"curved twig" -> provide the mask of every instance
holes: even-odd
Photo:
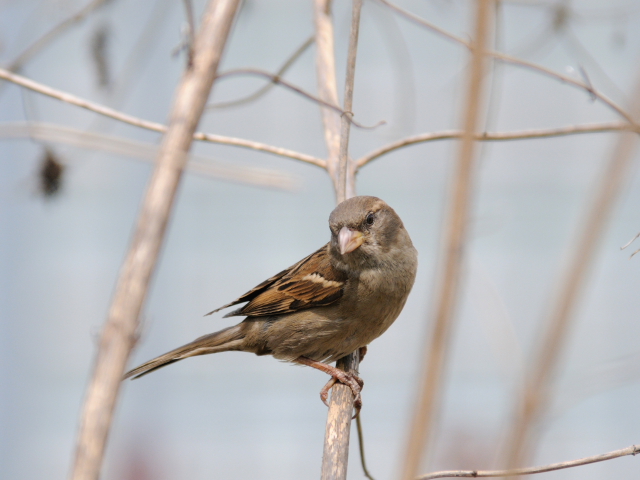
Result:
[[[386,123],[384,120],[372,126],[366,126],[359,123],[352,119],[353,113],[346,111],[334,104],[327,102],[316,96],[296,86],[289,82],[282,79],[279,75],[275,75],[269,72],[258,69],[248,68],[230,70],[217,75],[217,79],[221,79],[226,77],[238,75],[250,75],[259,76],[270,79],[273,84],[277,85],[281,85],[295,92],[312,101],[329,108],[337,112],[343,117],[348,117],[349,122],[355,126],[362,129],[374,129]]]
[[[596,133],[622,131],[629,131],[640,133],[640,126],[621,122],[609,122],[609,123],[569,126],[550,129],[542,129],[508,132],[486,132],[475,136],[476,141],[506,141],[564,136],[589,133]],[[395,150],[416,144],[434,141],[452,139],[458,139],[462,137],[462,130],[449,130],[440,132],[427,133],[404,138],[384,146],[362,157],[356,161],[356,167],[359,169],[374,160]]]
[[[207,110],[220,109],[233,107],[248,103],[257,99],[268,92],[275,84],[271,81],[250,95],[232,101],[215,103],[206,107]],[[315,41],[315,36],[312,35],[290,56],[275,74],[278,77],[282,76]]]
[[[490,470],[486,471],[474,470],[444,471],[436,472],[418,477],[416,480],[430,480],[440,478],[448,478],[452,477],[459,478],[469,477],[473,478],[494,477],[503,477],[525,475],[542,473],[580,466],[604,461],[630,455],[634,456],[640,452],[640,446],[636,445],[631,446],[623,449],[580,459],[552,464],[544,466],[522,468],[507,470]]]
[[[166,132],[167,127],[162,124],[141,119],[84,99],[39,83],[4,69],[0,69],[0,79],[6,80],[39,93],[125,123],[138,127],[162,133]],[[193,135],[195,140],[235,146],[256,150],[301,161],[326,169],[326,161],[313,156],[266,144],[243,139],[218,135],[197,132]]]
[[[366,464],[365,455],[364,438],[361,419],[363,414],[359,414],[356,418],[356,422],[358,438],[359,442],[359,449],[361,464],[365,477],[371,480],[375,480],[369,471]]]

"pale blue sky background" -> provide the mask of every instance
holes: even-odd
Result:
[[[71,459],[79,411],[99,334],[151,167],[127,157],[55,145],[67,167],[62,192],[48,201],[37,193],[36,173],[43,148],[37,141],[4,139],[0,144],[0,479],[66,478]],[[615,134],[596,135],[484,145],[479,165],[467,269],[446,382],[437,446],[425,468],[495,468],[525,365],[547,313],[559,273],[595,184],[614,145]],[[114,422],[103,475],[104,480],[203,478],[313,479],[319,476],[326,409],[317,396],[326,379],[321,373],[240,352],[186,360],[123,387]],[[334,205],[332,187],[321,169],[255,152],[198,143],[197,153],[239,164],[276,169],[297,176],[300,187],[291,193],[185,175],[145,313],[142,339],[130,362],[132,366],[234,321],[201,315],[227,302],[328,241],[327,218]],[[640,257],[632,260],[618,249],[640,230],[640,187],[634,170],[620,198],[576,318],[557,385],[554,406],[542,431],[535,464],[581,457],[640,443],[639,384]],[[446,187],[457,146],[451,141],[404,148],[371,164],[358,177],[358,192],[382,197],[400,213],[421,255],[418,279],[404,312],[391,329],[372,344],[360,372],[366,381],[363,416],[369,467],[378,480],[397,474],[428,325]],[[164,122],[185,58],[172,58],[184,20],[181,2],[115,0],[45,49],[22,70],[26,77],[150,120]],[[400,19],[373,1],[364,2],[353,111],[363,124],[389,123],[375,130],[352,130],[351,152],[355,157],[403,136],[458,127],[466,51]],[[623,105],[635,82],[640,48],[640,11],[633,3],[620,0],[605,8],[597,1],[574,1],[567,31],[553,33],[551,2],[506,3],[500,21],[501,48],[571,75],[582,65],[595,86]],[[494,90],[490,129],[504,131],[616,120],[615,115],[580,91],[529,71],[503,67]],[[254,104],[205,115],[200,130],[256,140],[320,156],[325,152],[317,105],[276,87]],[[253,66],[273,71],[314,31],[310,1],[245,1],[221,69]],[[0,122],[31,121],[49,122],[156,143],[159,135],[96,117],[90,113],[2,83],[0,93]],[[85,2],[64,0],[46,2],[4,0],[0,2],[0,64],[4,65],[51,26],[80,8]],[[460,36],[468,36],[470,2],[406,0],[399,4]],[[547,479],[637,478],[638,459],[625,459],[548,475]],[[104,26],[109,33],[108,58],[114,84],[110,92],[99,88],[89,46],[93,33]],[[350,13],[347,2],[335,1],[336,48],[341,86]],[[263,84],[259,79],[227,79],[215,87],[212,100],[235,99]],[[313,46],[285,76],[309,91],[315,90]],[[354,437],[349,478],[362,478]],[[157,19],[147,48],[138,46],[150,18]]]

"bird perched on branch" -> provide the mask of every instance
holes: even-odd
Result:
[[[378,197],[358,196],[340,203],[329,216],[331,240],[317,251],[260,284],[234,301],[207,314],[211,314],[228,307],[247,302],[244,306],[224,316],[247,316],[239,324],[205,336],[149,361],[126,373],[124,378],[136,378],[188,357],[228,351],[244,351],[310,366],[329,374],[332,378],[321,391],[321,397],[325,404],[329,389],[337,381],[351,387],[355,398],[354,405],[359,412],[363,382],[358,376],[328,365],[359,349],[362,357],[369,343],[386,331],[400,313],[413,286],[417,267],[417,253],[401,220],[394,210]]]

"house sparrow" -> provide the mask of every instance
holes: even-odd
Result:
[[[332,378],[320,392],[325,405],[329,389],[337,381],[349,386],[353,390],[355,407],[358,412],[362,404],[360,392],[364,383],[359,377],[328,365],[359,349],[362,357],[368,344],[387,330],[401,312],[414,282],[417,266],[417,253],[401,220],[394,210],[378,197],[361,196],[351,198],[339,204],[330,215],[331,240],[317,251],[260,284],[234,301],[207,314],[211,314],[233,305],[249,302],[224,316],[247,316],[239,324],[205,336],[149,361],[126,373],[124,378],[137,378],[167,365],[189,357],[227,351],[244,351],[310,366],[329,374]]]

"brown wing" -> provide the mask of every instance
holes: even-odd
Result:
[[[294,265],[263,282],[234,301],[209,313],[208,315],[233,305],[248,302],[245,306],[224,316],[265,316],[289,313],[304,309],[313,307],[330,305],[342,297],[347,276],[343,273],[333,268],[328,260],[328,244]]]

